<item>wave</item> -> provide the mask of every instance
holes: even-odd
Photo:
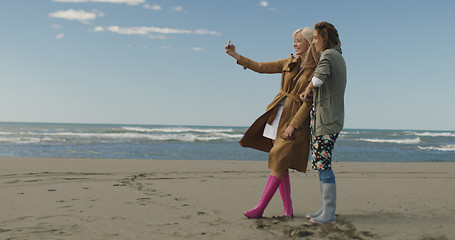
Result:
[[[0,135],[7,135],[16,134],[14,132],[0,132]]]
[[[150,133],[158,132],[169,133],[178,133],[189,132],[210,133],[228,132],[232,132],[235,130],[231,129],[219,129],[209,128],[211,129],[199,128],[179,127],[159,128],[153,128],[133,127],[122,127],[124,130],[133,132]]]
[[[42,138],[24,137],[20,137],[6,138],[2,137],[1,139],[0,137],[0,142],[12,143],[19,144],[39,143],[42,142],[50,142],[54,140],[50,138]]]
[[[423,147],[419,146],[418,148],[422,150],[435,151],[441,151],[445,152],[450,151],[455,151],[455,145],[445,145],[447,146],[435,147]]]
[[[338,135],[358,135],[363,133],[365,132],[357,131],[344,131],[344,130]]]
[[[10,134],[10,137],[6,137],[6,134],[0,137],[0,142],[19,143],[29,143],[52,142],[77,142],[83,139],[82,142],[93,141],[100,141],[100,139],[108,139],[113,142],[141,140],[152,141],[180,141],[184,142],[207,141],[232,141],[240,139],[244,134],[230,134],[222,132],[198,133],[156,133],[152,134],[148,133],[131,132],[123,133],[79,133],[71,132],[49,133],[35,133],[31,132],[23,133],[25,132],[17,134]]]
[[[345,132],[343,131],[339,133],[339,136],[346,136],[352,134],[356,134],[351,132]]]
[[[421,142],[420,138],[418,137],[414,139],[359,139],[359,141],[363,141],[377,143],[388,143],[405,144],[417,144]]]
[[[422,136],[429,137],[455,137],[455,132],[409,132],[410,135]]]

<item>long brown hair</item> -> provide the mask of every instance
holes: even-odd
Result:
[[[315,32],[316,30],[318,35],[319,34],[324,41],[323,48],[324,50],[330,48],[337,47],[335,48],[340,48],[341,46],[341,41],[340,41],[337,29],[330,23],[328,22],[320,22],[315,24]]]

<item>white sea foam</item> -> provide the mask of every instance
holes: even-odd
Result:
[[[420,138],[418,137],[414,139],[359,139],[359,141],[363,141],[377,143],[388,143],[405,144],[417,144],[421,142]]]
[[[445,145],[447,146],[433,147],[423,147],[419,146],[418,148],[422,150],[435,151],[441,151],[445,152],[450,151],[455,151],[455,145]]]
[[[184,134],[164,134],[144,135],[140,138],[144,139],[156,141],[181,141],[185,142],[204,141],[211,141],[222,140],[227,139],[218,136],[206,135],[199,135],[188,133]]]
[[[217,136],[221,138],[241,138],[245,135],[241,134],[234,134],[218,133],[213,133],[215,134],[211,134]]]
[[[455,137],[455,132],[409,132],[410,135],[422,136],[429,137]]]
[[[21,144],[39,143],[45,141],[50,141],[53,139],[49,138],[43,138],[25,137],[18,137],[6,138],[2,137],[1,139],[0,137],[0,142],[12,143]]]
[[[138,132],[146,132],[151,133],[156,132],[173,133],[194,132],[206,133],[225,132],[233,132],[233,129],[218,129],[212,128],[208,129],[202,128],[197,128],[179,127],[159,128],[152,128],[132,127],[123,127],[122,129],[129,131]]]
[[[338,135],[357,135],[362,133],[359,131],[353,132],[355,131],[343,131]]]
[[[22,132],[20,133],[0,135],[0,142],[19,143],[36,143],[44,141],[51,142],[80,141],[82,138],[84,142],[96,139],[110,139],[106,142],[112,141],[135,140],[164,141],[181,141],[185,142],[204,141],[210,141],[225,140],[230,141],[239,139],[244,135],[238,134],[231,134],[224,132],[153,132],[155,133],[147,132],[135,132],[113,133],[86,133],[70,132],[44,133]]]

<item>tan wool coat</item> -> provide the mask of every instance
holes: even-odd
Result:
[[[256,62],[245,57],[241,56],[237,63],[245,67],[259,73],[281,73],[281,83],[279,92],[268,106],[265,113],[258,118],[248,129],[243,137],[240,141],[241,146],[269,152],[268,167],[272,170],[281,172],[291,168],[302,172],[306,172],[308,161],[310,143],[309,124],[309,113],[313,103],[301,102],[299,96],[306,88],[313,76],[316,67],[316,63],[312,62],[304,66],[303,70],[299,71],[299,67],[301,63],[300,57],[295,57],[291,54],[289,58],[268,62]],[[281,118],[278,127],[276,140],[273,146],[272,140],[262,136],[266,123],[271,124],[277,113],[280,102],[286,97]],[[294,140],[285,140],[280,137],[289,125],[295,127]]]

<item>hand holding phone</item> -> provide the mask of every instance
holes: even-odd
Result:
[[[241,59],[240,58],[240,55],[236,52],[236,48],[235,45],[231,44],[231,40],[228,40],[225,47],[225,52],[229,55],[233,57],[237,60]]]

